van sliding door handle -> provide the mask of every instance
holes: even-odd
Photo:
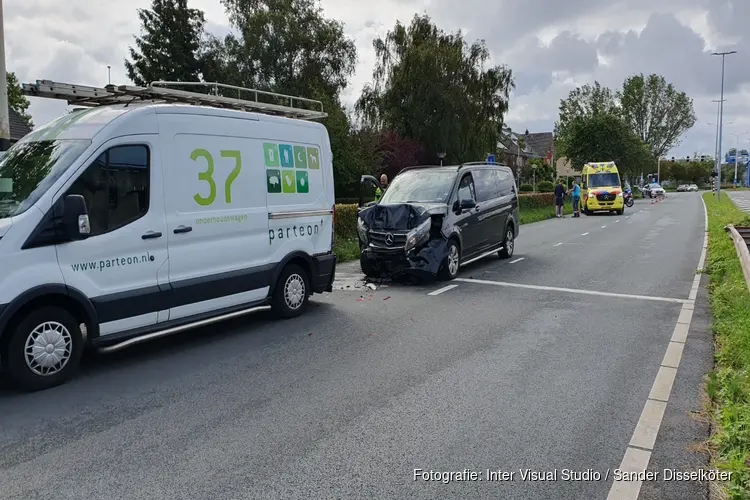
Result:
[[[142,235],[143,240],[160,238],[163,234],[160,232],[159,232],[150,231]]]
[[[187,233],[192,231],[192,227],[188,226],[178,226],[174,231],[173,230],[174,234],[178,234]]]

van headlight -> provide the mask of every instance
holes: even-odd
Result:
[[[360,218],[358,218],[357,225],[357,229],[360,240],[366,245],[367,245],[369,241],[368,234],[368,228],[364,221]]]
[[[623,197],[623,193],[621,192],[620,191],[617,195],[618,198],[622,198]]]
[[[430,236],[430,230],[432,222],[431,218],[428,218],[425,222],[421,223],[418,227],[409,232],[407,236],[405,248],[407,252],[428,240]]]

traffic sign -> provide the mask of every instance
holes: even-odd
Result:
[[[487,163],[492,164],[496,163],[495,162],[495,155],[493,154],[488,154],[487,159]]]

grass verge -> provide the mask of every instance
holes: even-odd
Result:
[[[544,207],[520,209],[520,224],[523,225],[550,219],[555,217],[555,207],[552,205]],[[566,201],[564,205],[564,214],[568,215],[572,213],[572,202]]]
[[[336,256],[338,263],[359,259],[359,246],[356,238],[342,238],[336,237],[334,240],[334,253]]]
[[[750,453],[750,295],[734,245],[724,228],[726,224],[750,225],[750,218],[736,207],[727,195],[719,201],[707,192],[703,196],[708,212],[709,246],[708,258],[705,270],[710,277],[710,302],[713,318],[713,330],[715,341],[715,367],[708,379],[706,391],[713,403],[712,414],[713,435],[711,439],[714,467],[732,473],[731,481],[725,486],[727,498],[737,500],[750,498],[750,475],[747,467]]]

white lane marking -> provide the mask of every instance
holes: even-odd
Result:
[[[691,323],[700,280],[699,274],[694,281],[688,300],[684,302],[669,344],[649,395],[620,467],[624,471],[642,472],[647,470],[653,448],[663,417],[685,344]],[[612,485],[607,500],[637,500],[643,481],[615,481]],[[708,242],[708,220],[706,202],[701,198],[704,210],[704,240],[698,268],[703,270]]]
[[[586,233],[582,233],[582,236],[585,236],[589,234],[589,232],[584,232]]]
[[[620,221],[621,220],[616,220],[615,223],[619,223]]]
[[[432,292],[428,293],[429,296],[434,296],[438,295],[455,288],[459,286],[458,285],[452,284],[439,289]]]
[[[521,261],[525,259],[526,258],[520,257],[522,258],[519,258],[509,262],[509,264],[513,264]]]
[[[608,226],[604,225],[602,226],[601,227],[601,228],[605,228]]]
[[[559,292],[599,296],[619,298],[626,298],[683,304],[688,301],[685,299],[662,297],[626,294],[598,291],[536,285],[475,279],[461,278],[456,278],[455,281],[515,288],[519,288]]]
[[[646,471],[651,457],[651,452],[634,448],[627,448],[619,469],[624,473],[641,474]],[[614,481],[608,496],[606,500],[634,499],[638,498],[642,483],[641,481]]]
[[[557,243],[554,245],[552,246],[556,247],[559,246],[563,244],[564,243],[561,242]]]

